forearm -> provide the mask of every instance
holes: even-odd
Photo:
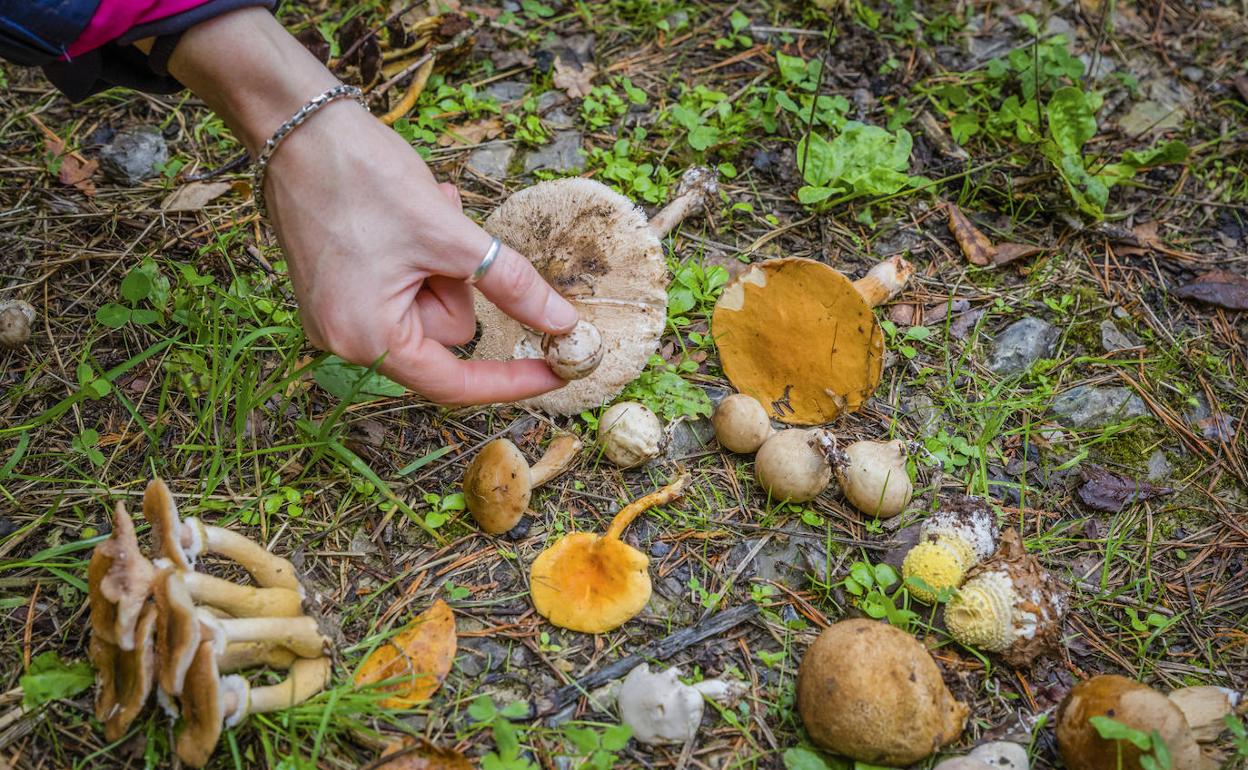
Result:
[[[253,156],[275,130],[311,98],[338,83],[337,78],[317,60],[265,10],[248,8],[229,13],[186,30],[169,61],[169,72],[197,95],[224,120]]]

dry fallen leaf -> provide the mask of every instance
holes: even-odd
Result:
[[[1248,310],[1248,278],[1226,270],[1212,270],[1201,275],[1184,285],[1173,290],[1175,296],[1185,299],[1194,300],[1233,310]]]
[[[992,264],[997,251],[987,236],[978,229],[960,210],[956,205],[949,202],[946,206],[949,218],[948,227],[964,254],[971,263],[980,266],[986,266]]]
[[[497,137],[503,133],[503,122],[496,118],[488,118],[479,121],[448,127],[447,131],[438,138],[437,143],[439,147],[448,147],[457,144],[474,145]]]
[[[574,64],[565,63],[562,58],[556,57],[554,66],[553,84],[564,91],[571,98],[583,98],[591,92],[592,82],[598,71],[596,65],[591,62],[587,62],[579,68]]]
[[[1008,264],[1019,259],[1036,255],[1046,250],[1042,247],[1029,244],[1008,242],[999,244],[996,248],[996,253],[993,257],[993,264],[999,266]]]
[[[182,186],[166,197],[159,206],[162,211],[171,212],[196,211],[200,210],[208,203],[232,189],[233,183],[226,181],[217,182],[192,182]]]
[[[1092,466],[1083,473],[1084,484],[1078,489],[1078,494],[1083,503],[1093,509],[1109,512],[1119,512],[1128,504],[1171,493],[1172,489],[1118,475],[1097,466]]]
[[[423,739],[407,736],[392,742],[382,753],[380,759],[385,761],[372,766],[377,770],[472,770],[472,764],[459,752],[452,749],[441,748]]]
[[[74,187],[89,197],[97,193],[91,178],[98,169],[98,161],[84,159],[78,152],[68,152],[64,141],[52,131],[36,117],[32,115],[30,117],[45,138],[45,146],[49,155],[60,160],[58,179],[64,185]]]
[[[384,688],[393,695],[380,702],[384,708],[408,708],[431,697],[450,671],[457,649],[457,641],[453,614],[445,602],[439,599],[429,609],[412,619],[404,630],[381,645],[367,658],[355,676],[355,685],[361,686],[394,680],[398,681]]]

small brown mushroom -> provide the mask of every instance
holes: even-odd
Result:
[[[298,592],[301,598],[304,592],[291,562],[272,553],[248,538],[224,528],[204,524],[196,518],[180,519],[176,505],[168,488],[161,479],[154,479],[146,488],[144,496],[144,515],[150,525],[154,547],[157,554],[169,560],[176,568],[190,572],[201,552],[214,553],[238,563],[246,569],[260,586],[283,588]]]
[[[717,440],[728,451],[738,453],[755,453],[775,431],[765,410],[756,398],[738,393],[725,397],[717,406],[712,416],[712,423]]]
[[[1139,682],[1118,675],[1097,675],[1074,686],[1060,705],[1057,718],[1056,733],[1059,750],[1068,770],[1141,770],[1140,757],[1142,752],[1129,741],[1103,739],[1090,719],[1097,717],[1107,717],[1136,730],[1149,734],[1156,731],[1161,737],[1171,758],[1171,770],[1211,770],[1218,765],[1202,754],[1181,709],[1161,693]]]
[[[570,465],[582,446],[578,437],[566,433],[552,440],[542,458],[530,468],[523,455],[513,443],[506,439],[497,439],[484,446],[466,470],[463,485],[466,507],[483,531],[490,534],[500,534],[513,528],[527,510],[533,489],[556,477]]]
[[[21,300],[6,300],[0,302],[0,349],[16,349],[21,347],[29,341],[31,336],[31,328],[36,318],[36,312],[30,304]]]
[[[130,650],[124,650],[100,634],[93,632],[88,647],[88,656],[97,673],[95,704],[95,716],[104,726],[106,739],[111,742],[119,739],[142,711],[150,695],[156,675],[157,664],[154,646],[156,608],[149,604],[142,610],[133,632],[134,644]]]
[[[814,499],[827,487],[831,480],[832,470],[822,445],[826,432],[819,429],[789,429],[776,432],[758,450],[755,461],[755,474],[760,485],[772,499],[779,501],[804,502]]]
[[[841,620],[824,630],[807,651],[800,664],[797,686],[798,708],[810,738],[824,749],[864,762],[893,766],[909,766],[959,738],[968,714],[968,707],[954,698],[945,685],[938,668],[925,647],[908,634],[888,624],[864,619]]]
[[[156,571],[140,550],[132,520],[120,500],[115,507],[112,533],[94,549],[88,568],[90,620],[94,634],[102,640],[117,646],[122,652],[135,649],[134,630],[151,590]]]

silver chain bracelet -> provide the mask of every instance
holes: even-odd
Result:
[[[274,153],[283,140],[295,129],[323,107],[336,100],[350,97],[367,110],[367,100],[362,91],[355,86],[340,84],[329,89],[309,101],[281,125],[266,142],[258,154],[253,175],[253,195],[257,209],[262,217],[268,217],[264,197],[264,186],[269,163]]]

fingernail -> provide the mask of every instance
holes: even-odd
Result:
[[[544,312],[546,325],[552,330],[567,330],[574,326],[578,319],[578,314],[571,304],[553,291],[548,297]]]

